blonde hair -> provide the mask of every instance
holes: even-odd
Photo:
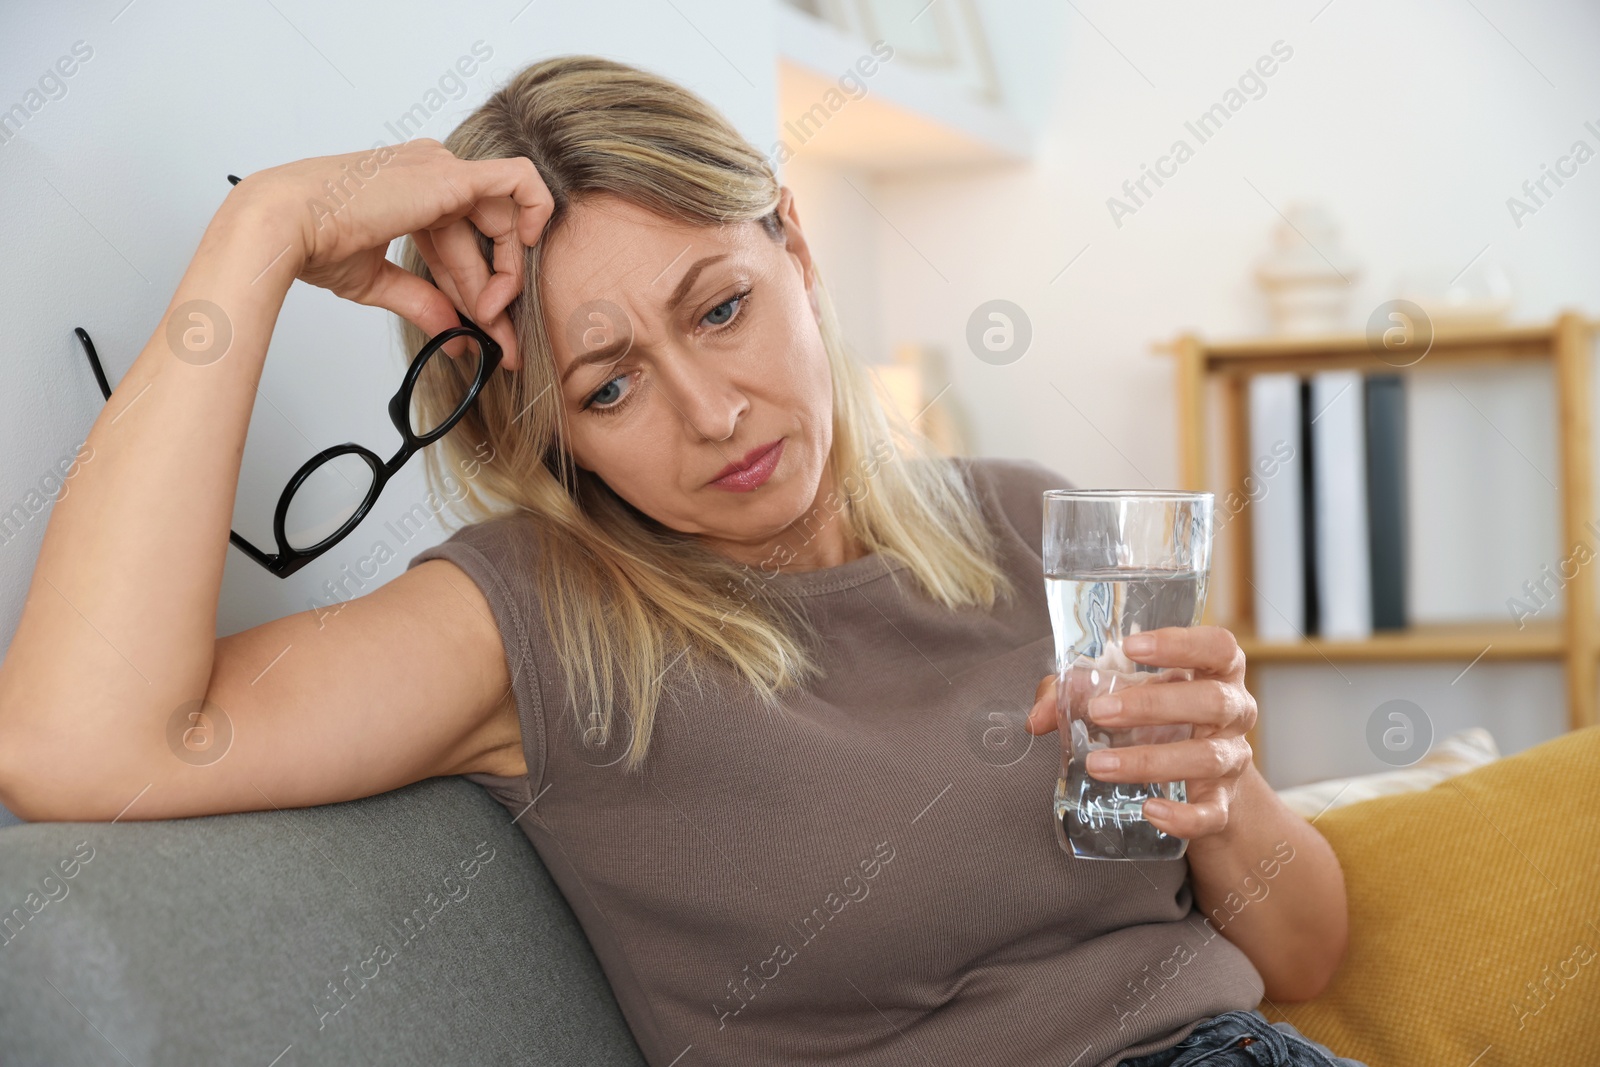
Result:
[[[610,738],[619,694],[633,726],[625,769],[640,769],[667,669],[680,658],[697,686],[707,666],[728,667],[771,707],[783,692],[820,674],[800,613],[784,598],[765,595],[771,559],[757,569],[722,556],[633,508],[595,475],[571,463],[561,387],[538,286],[530,283],[507,309],[522,349],[523,370],[491,374],[474,407],[437,446],[424,450],[427,484],[445,500],[447,483],[471,524],[510,513],[528,513],[538,544],[537,590],[582,736]],[[766,159],[709,104],[671,80],[601,57],[573,54],[528,65],[448,135],[443,144],[461,159],[527,157],[536,164],[556,203],[547,235],[576,200],[607,193],[671,219],[699,226],[754,220],[780,241],[779,182]],[[817,507],[794,528],[810,540],[810,523],[829,506],[866,550],[903,562],[926,594],[952,610],[992,604],[1011,591],[973,489],[958,469],[900,415],[886,408],[865,368],[847,351],[818,270],[812,277],[821,308],[820,333],[832,374],[833,442],[829,462],[836,486],[865,482],[868,491]],[[468,362],[432,358],[413,394],[421,425],[436,425],[456,409],[472,382]],[[400,253],[402,267],[431,281],[431,273],[408,237]],[[413,359],[427,339],[415,325],[402,321],[403,345]],[[540,277],[544,241],[529,251],[528,279]],[[485,260],[492,260],[490,240],[479,235]],[[449,471],[474,470],[464,482]]]

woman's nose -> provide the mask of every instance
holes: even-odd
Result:
[[[700,438],[715,443],[726,441],[734,436],[739,420],[749,407],[749,400],[741,386],[724,372],[710,365],[710,360],[696,358],[693,354],[671,360],[672,367],[665,369],[663,386],[668,396],[677,406],[680,415],[691,431]]]

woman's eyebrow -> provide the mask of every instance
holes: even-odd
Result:
[[[632,346],[633,339],[631,329],[626,336],[619,337],[604,345],[574,358],[561,375],[563,386],[573,373],[582,367],[597,363],[613,362],[622,357]],[[701,271],[706,267],[727,258],[729,253],[721,253],[701,258],[689,267],[665,304],[668,309],[676,308],[686,299]]]
[[[575,358],[562,373],[561,380],[563,387],[575,371],[590,364],[614,362],[621,358],[632,346],[633,337],[631,331],[627,336],[618,338],[603,346]]]
[[[666,306],[669,310],[677,307],[687,296],[702,269],[707,266],[727,258],[727,252],[701,258],[690,266],[667,301]]]

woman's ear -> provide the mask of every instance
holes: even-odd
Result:
[[[798,265],[810,305],[819,324],[821,320],[820,302],[815,285],[815,271],[810,250],[801,226],[792,189],[785,185],[780,187],[780,199],[775,210],[784,235],[785,251],[793,257]]]

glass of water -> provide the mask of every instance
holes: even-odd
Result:
[[[1193,734],[1190,723],[1107,728],[1088,719],[1089,700],[1133,686],[1191,680],[1191,669],[1136,664],[1122,652],[1122,640],[1130,634],[1164,627],[1197,625],[1202,613],[1210,567],[1213,495],[1197,491],[1050,490],[1044,493],[1043,565],[1056,650],[1058,726],[1062,744],[1062,769],[1054,795],[1054,819],[1058,843],[1077,858],[1119,860],[1177,859],[1185,854],[1187,840],[1163,832],[1142,817],[1142,803],[1152,798],[1186,801],[1185,782],[1108,782],[1089,775],[1083,763],[1091,750],[1184,740]]]

